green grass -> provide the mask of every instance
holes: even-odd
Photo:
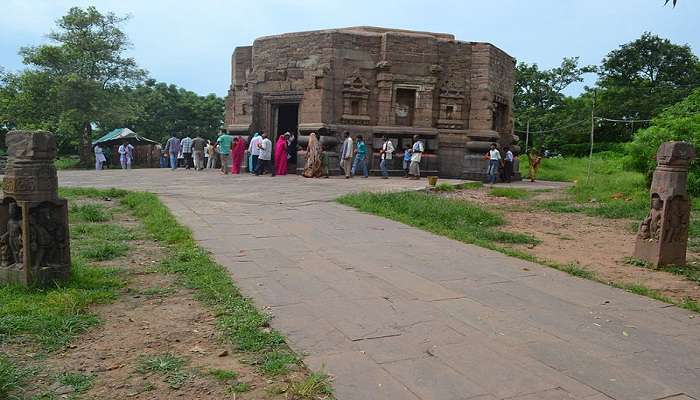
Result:
[[[71,221],[103,222],[111,220],[112,216],[111,212],[103,205],[95,203],[88,203],[84,204],[70,206],[70,217]]]
[[[230,386],[230,391],[234,393],[244,393],[250,391],[252,388],[250,384],[248,383],[243,382],[239,382]]]
[[[478,189],[484,186],[482,182],[468,182],[466,183],[460,184],[455,186],[456,189],[469,190],[474,189]]]
[[[124,198],[129,192],[125,190],[113,188],[107,189],[72,187],[61,187],[59,190],[59,195],[64,198],[70,199],[74,199],[82,197],[88,198],[103,199],[107,198],[114,199]]]
[[[88,310],[91,305],[112,302],[118,295],[120,290],[124,285],[124,281],[120,275],[120,270],[111,268],[97,268],[91,267],[79,259],[74,259],[71,277],[67,283],[49,289],[28,288],[17,285],[0,285],[0,341],[26,339],[34,340],[48,350],[53,350],[64,346],[74,337],[99,323],[99,318]]]
[[[562,201],[544,201],[542,202],[537,202],[533,205],[537,208],[548,211],[552,212],[561,213],[575,213],[584,211],[582,208],[570,202]]]
[[[71,238],[74,240],[78,239],[82,240],[87,239],[93,239],[115,241],[127,241],[136,239],[137,235],[132,230],[115,224],[95,223],[76,223],[71,225]]]
[[[238,377],[238,373],[235,371],[220,369],[210,369],[206,372],[221,382],[225,382],[233,380]]]
[[[577,265],[573,264],[565,265],[557,269],[568,273],[571,275],[582,278],[592,280],[596,280],[596,276],[594,272],[584,269]]]
[[[224,338],[230,342],[240,351],[249,353],[253,361],[263,373],[271,375],[285,373],[290,365],[299,363],[299,358],[289,350],[282,335],[269,328],[270,315],[259,312],[252,301],[242,295],[224,268],[212,260],[209,253],[198,247],[189,230],[178,223],[170,212],[155,195],[149,193],[133,192],[121,198],[122,203],[131,209],[135,215],[143,221],[147,231],[159,241],[169,247],[168,256],[161,263],[159,269],[164,272],[177,274],[186,286],[195,290],[195,297],[211,309],[217,317],[218,325],[224,334]]]
[[[176,289],[171,287],[150,287],[140,291],[140,294],[151,297],[165,297],[170,295],[176,292]]]
[[[362,211],[372,213],[464,242],[491,248],[497,243],[526,244],[538,244],[537,240],[529,235],[499,231],[498,227],[504,225],[505,221],[501,215],[488,211],[483,208],[469,202],[442,198],[418,192],[403,192],[401,193],[385,193],[381,194],[369,193],[350,194],[339,198],[337,202],[357,208]]]
[[[58,380],[61,384],[72,387],[76,393],[80,393],[84,392],[88,390],[94,385],[95,375],[71,372],[67,372],[60,375]]]
[[[106,261],[115,259],[126,255],[129,251],[129,247],[126,243],[119,241],[95,240],[86,240],[75,248],[79,256],[87,260],[96,261]]]
[[[489,196],[500,197],[522,200],[527,198],[531,195],[527,190],[518,188],[493,188],[489,190]]]
[[[456,190],[455,186],[447,183],[440,183],[435,186],[434,190],[440,192],[452,192]]]
[[[311,400],[320,398],[332,394],[330,379],[327,374],[313,373],[310,376],[303,380],[295,382],[291,382],[286,392],[293,398],[298,399]]]
[[[21,398],[13,395],[31,375],[32,371],[28,369],[23,369],[18,366],[11,360],[0,354],[0,399],[17,399]]]
[[[74,169],[78,168],[80,164],[80,160],[78,156],[64,156],[55,160],[55,167],[59,170]]]
[[[163,376],[165,381],[171,389],[177,390],[192,378],[192,375],[182,368],[187,364],[187,360],[170,353],[166,353],[161,355],[151,356],[145,356],[141,357],[136,368],[137,372],[144,374],[151,373],[159,374]]]

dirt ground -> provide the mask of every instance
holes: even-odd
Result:
[[[499,209],[508,221],[505,231],[531,234],[542,242],[535,246],[515,246],[540,258],[549,260],[565,265],[574,264],[594,272],[601,281],[623,284],[641,284],[675,300],[691,299],[696,300],[700,299],[700,285],[675,274],[632,265],[626,262],[634,251],[635,235],[631,227],[639,221],[620,219],[609,219],[590,217],[580,213],[557,213],[531,209],[532,202],[557,199],[560,195],[557,191],[536,193],[527,200],[519,200],[489,196],[486,188],[467,190],[444,194],[448,197],[467,200]],[[689,252],[688,257],[689,261],[700,260],[700,254]]]
[[[51,353],[45,359],[31,360],[37,355],[27,350],[27,346],[12,345],[8,349],[12,356],[39,367],[39,371],[32,379],[33,387],[26,398],[55,399],[152,399],[156,400],[177,399],[285,399],[284,388],[288,387],[286,380],[305,376],[305,370],[296,371],[285,377],[271,378],[263,376],[251,365],[245,363],[245,354],[237,353],[227,344],[222,341],[217,331],[215,316],[193,298],[193,292],[177,284],[174,276],[158,273],[153,270],[163,256],[164,250],[154,241],[148,239],[129,241],[131,249],[127,257],[102,263],[106,266],[118,266],[124,269],[129,283],[115,303],[98,306],[93,309],[104,323],[75,338],[65,349]],[[184,375],[182,386],[173,389],[162,373],[138,373],[137,368],[141,360],[167,353],[184,358],[187,362],[182,368]],[[77,373],[94,376],[93,386],[86,392],[78,394],[56,383],[56,376],[62,373]],[[236,380],[220,381],[207,372],[212,369],[221,369],[237,373]],[[125,214],[116,213],[114,223],[134,227],[140,226],[139,222]],[[234,383],[248,384],[249,389],[241,394],[230,389]]]

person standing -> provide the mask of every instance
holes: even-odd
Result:
[[[487,172],[488,179],[488,183],[495,184],[497,180],[499,167],[502,159],[501,155],[498,149],[496,143],[491,143],[489,152],[485,156],[489,162]]]
[[[535,182],[535,180],[542,158],[534,148],[529,151],[528,155],[529,173],[529,178],[531,182]]]
[[[220,156],[221,162],[221,169],[224,174],[228,175],[230,171],[231,154],[231,149],[233,137],[226,132],[221,132],[217,140],[218,152]]]
[[[132,164],[134,147],[127,141],[124,141],[122,145],[119,146],[118,151],[120,155],[120,162],[123,169],[131,169]]]
[[[363,136],[359,135],[357,137],[357,146],[356,153],[351,172],[351,175],[354,176],[358,168],[361,167],[363,171],[363,177],[368,178],[367,152],[366,145],[364,142]]]
[[[293,134],[290,132],[286,132],[285,135],[287,138],[287,156],[288,164],[290,163],[297,164],[297,138],[298,132]]]
[[[309,134],[306,152],[306,161],[302,176],[308,178],[317,178],[321,176],[322,170],[321,172],[322,167],[321,152],[320,144],[315,133],[313,132]]]
[[[512,152],[508,146],[504,147],[505,154],[503,163],[504,167],[504,181],[507,183],[511,183],[512,178],[514,171],[513,172],[514,160],[514,156]]]
[[[275,160],[275,173],[278,175],[286,175],[288,168],[288,156],[287,149],[288,143],[287,141],[289,136],[288,132],[283,135],[280,135],[275,146],[275,152],[274,156]]]
[[[411,159],[409,167],[409,174],[412,175],[413,179],[418,180],[420,179],[420,164],[422,157],[422,155],[425,149],[423,142],[418,134],[413,136],[414,143],[411,150]]]
[[[409,176],[409,172],[411,157],[411,148],[407,146],[404,150],[403,158],[402,160],[402,164],[404,172],[404,178],[408,178]]]
[[[204,169],[204,157],[206,142],[201,136],[197,135],[192,141],[192,153],[194,161],[195,170],[200,171]]]
[[[187,135],[186,137],[181,140],[181,148],[185,166],[185,169],[188,170],[192,167],[192,146],[193,142],[191,138]]]
[[[209,141],[208,140],[207,151],[208,157],[207,164],[207,168],[211,169],[216,168],[216,161],[218,157],[218,154],[216,150],[216,146]]]
[[[350,178],[351,174],[353,159],[353,149],[354,151],[353,143],[353,139],[348,131],[344,132],[345,138],[341,150],[341,166],[344,172],[346,180]]]
[[[176,133],[172,133],[172,135],[166,143],[165,150],[169,156],[170,162],[170,167],[173,171],[177,168],[178,156],[180,152],[180,141],[177,137]]]
[[[261,139],[257,145],[259,151],[256,170],[255,171],[255,175],[258,176],[266,171],[271,172],[271,176],[275,177],[275,172],[272,166],[272,142],[268,137],[267,133],[263,132],[261,138]]]
[[[103,168],[103,163],[106,162],[106,158],[103,151],[102,147],[98,144],[96,144],[94,148],[95,160],[95,167],[97,171],[102,170]]]
[[[383,141],[382,148],[380,154],[380,168],[382,175],[382,179],[388,179],[388,168],[393,159],[393,154],[395,150],[394,146],[391,140],[388,139],[387,136],[383,136]]]
[[[258,159],[260,154],[260,150],[259,145],[262,140],[262,137],[260,133],[256,132],[250,142],[248,150],[250,155],[249,167],[249,171],[251,174],[257,172],[258,163]]]
[[[239,136],[234,138],[232,151],[232,155],[231,174],[240,174],[241,169],[241,165],[245,154],[245,142],[243,138]]]

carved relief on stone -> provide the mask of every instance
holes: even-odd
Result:
[[[366,80],[364,80],[358,71],[353,74],[344,80],[343,85],[343,112],[342,119],[343,123],[351,124],[366,125],[369,123],[370,119],[368,112],[368,107],[370,90],[368,89]]]
[[[657,193],[652,194],[651,206],[651,210],[648,216],[643,221],[640,226],[637,237],[643,240],[660,240],[661,225],[663,208],[663,201]]]
[[[439,94],[439,114],[437,124],[437,128],[454,129],[460,129],[464,128],[465,122],[464,114],[466,97],[464,89],[453,82],[446,81],[441,88]]]

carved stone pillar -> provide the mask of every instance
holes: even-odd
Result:
[[[8,162],[3,183],[4,196],[0,208],[0,282],[9,282],[27,285],[47,285],[57,281],[64,281],[69,278],[71,261],[70,256],[67,201],[58,197],[57,173],[54,164],[56,153],[56,141],[52,133],[41,131],[34,132],[12,131],[7,134]]]
[[[690,213],[690,199],[687,192],[687,180],[689,164],[696,156],[695,150],[691,144],[684,142],[665,142],[659,148],[657,155],[657,167],[654,173],[650,191],[651,211],[641,224],[638,232],[635,246],[634,257],[658,266],[665,265],[685,265]]]

